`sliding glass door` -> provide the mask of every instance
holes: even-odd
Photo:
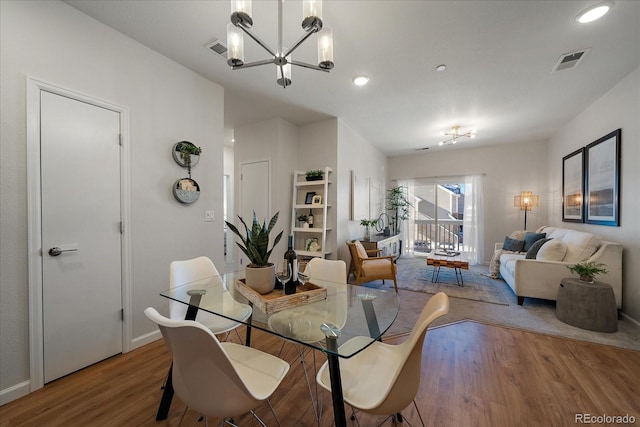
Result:
[[[412,206],[410,210],[410,217],[403,231],[404,246],[406,253],[412,253],[416,256],[423,256],[432,251],[452,251],[465,252],[472,262],[478,259],[481,238],[478,234],[480,221],[482,217],[482,177],[452,177],[448,178],[426,178],[403,181],[401,185],[406,186]]]

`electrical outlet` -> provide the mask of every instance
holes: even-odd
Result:
[[[205,222],[211,222],[215,221],[215,211],[211,210],[207,210],[206,212],[205,210]]]

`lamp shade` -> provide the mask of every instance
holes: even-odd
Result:
[[[227,24],[227,56],[228,60],[227,63],[231,66],[240,66],[244,64],[244,40],[242,30],[232,24]]]
[[[284,58],[286,59],[287,63],[281,67],[282,66],[276,66],[277,76],[277,84],[286,88],[287,86],[291,85],[292,81],[291,66],[291,54]],[[282,75],[284,72],[284,76]]]
[[[251,0],[231,0],[231,14],[238,13],[243,13],[251,17],[252,11],[252,4]]]
[[[531,211],[533,207],[539,207],[539,196],[534,194],[530,191],[522,191],[519,196],[514,196],[514,207],[516,207],[523,211]]]
[[[303,0],[303,15],[302,17],[303,21],[309,18],[317,18],[322,19],[322,0]]]
[[[329,28],[323,28],[318,34],[318,40],[317,38],[318,46],[318,67],[325,69],[332,69],[334,65],[333,58],[333,41],[332,30]]]

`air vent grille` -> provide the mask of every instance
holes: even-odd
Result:
[[[552,73],[563,70],[574,68],[582,61],[590,49],[581,50],[565,54],[560,57],[552,69]]]
[[[216,39],[210,43],[205,46],[214,53],[221,57],[226,61],[226,58],[227,48],[221,41]]]

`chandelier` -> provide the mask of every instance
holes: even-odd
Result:
[[[322,0],[303,0],[303,13],[302,28],[304,32],[303,36],[288,49],[283,46],[282,33],[283,0],[278,0],[278,45],[276,50],[271,48],[251,31],[253,20],[251,16],[251,0],[231,0],[231,23],[227,25],[228,64],[234,70],[247,68],[269,64],[274,64],[276,68],[276,82],[284,88],[291,85],[291,65],[327,72],[334,67],[333,56],[333,41],[331,28],[323,28],[322,15]],[[291,54],[306,40],[314,33],[318,33],[318,65],[292,60]],[[244,63],[244,45],[243,34],[244,32],[270,54],[272,58]]]
[[[456,144],[458,138],[467,137],[472,139],[475,138],[476,130],[474,129],[468,131],[463,133],[460,132],[460,126],[454,125],[449,132],[441,132],[441,135],[445,136],[449,136],[450,138],[439,142],[439,145],[443,145],[449,143]]]

